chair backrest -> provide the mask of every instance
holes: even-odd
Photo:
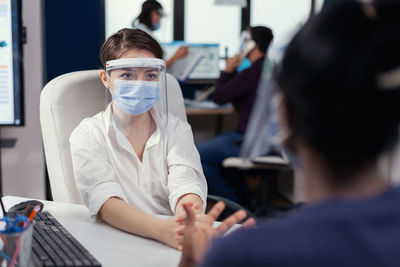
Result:
[[[99,70],[89,70],[69,73],[60,76],[54,79],[47,84],[42,91],[40,99],[40,120],[44,145],[45,154],[53,200],[61,202],[74,203],[79,204],[83,203],[74,180],[70,150],[69,138],[73,130],[84,118],[92,116],[105,109],[105,90],[99,76]],[[168,112],[186,121],[186,114],[181,89],[176,79],[167,73],[168,103]]]
[[[216,203],[220,201],[224,202],[226,206],[222,213],[221,213],[217,219],[217,221],[222,221],[233,214],[237,211],[241,210],[245,210],[247,214],[247,218],[252,218],[257,219],[256,215],[254,214],[246,208],[237,203],[230,200],[226,198],[220,196],[212,195],[209,194],[207,197],[207,201],[206,212],[208,212]]]

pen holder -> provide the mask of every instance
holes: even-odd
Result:
[[[3,232],[0,233],[0,266],[14,267],[16,266],[20,267],[24,267],[29,266],[30,262],[31,250],[32,238],[33,226],[33,222],[26,228],[20,232],[11,232],[7,233]]]

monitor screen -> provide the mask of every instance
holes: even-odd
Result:
[[[23,125],[23,91],[22,44],[22,35],[21,0],[0,0],[0,125],[12,125],[19,126]]]
[[[195,67],[191,73],[188,78],[193,80],[198,79],[216,79],[220,76],[219,61],[219,44],[194,43],[187,43],[176,41],[171,43],[163,44],[163,48],[167,59],[176,51],[178,46],[188,46],[189,52],[192,51],[197,53],[201,55],[201,59],[199,63]]]

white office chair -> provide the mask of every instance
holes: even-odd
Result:
[[[105,109],[105,90],[99,76],[99,70],[89,70],[69,73],[59,76],[48,83],[44,88],[41,94],[40,101],[40,119],[46,160],[50,182],[53,199],[55,201],[79,204],[83,203],[74,180],[70,150],[69,138],[73,130],[84,118],[92,116]],[[169,112],[185,121],[187,120],[183,98],[180,86],[175,78],[167,73],[168,103]]]

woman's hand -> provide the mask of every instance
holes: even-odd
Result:
[[[190,205],[194,205],[192,206],[195,210],[195,213],[203,213],[202,208],[203,202],[201,198],[197,194],[189,193],[180,197],[177,202],[175,209],[175,214],[176,214],[178,218],[182,218],[182,216],[184,216],[183,219],[186,215],[184,214],[186,214],[182,205],[185,203]]]
[[[176,229],[176,235],[175,237],[178,242],[178,250],[182,250],[183,246],[183,237],[185,226],[185,222],[187,215],[182,205],[182,210],[184,211],[180,213],[175,216],[175,221],[177,222],[178,226]],[[202,207],[201,203],[192,204],[194,203],[192,202],[187,202],[184,204],[192,208],[193,213],[195,213],[196,217],[197,220],[198,216],[202,216],[206,215],[202,212],[201,207]]]
[[[207,214],[200,214],[196,215],[191,206],[184,204],[183,206],[186,212],[184,234],[180,241],[183,242],[183,252],[180,264],[181,267],[195,266],[203,259],[205,251],[206,251],[212,239],[225,233],[234,225],[243,220],[247,215],[244,210],[239,210],[227,218],[216,228],[212,227],[215,221],[225,208],[225,204],[222,202],[217,202]],[[247,227],[255,225],[255,219],[250,218],[241,225]]]
[[[170,219],[164,220],[160,228],[160,231],[158,240],[163,243],[167,244],[167,245],[176,249],[178,249],[179,241],[176,237],[176,230],[179,225],[176,221],[176,217],[171,217]]]
[[[159,238],[159,242],[160,241],[174,248],[181,250],[182,248],[182,242],[181,244],[183,238],[177,238],[177,233],[178,233],[177,229],[181,229],[180,232],[182,233],[181,236],[183,235],[183,231],[185,224],[186,213],[183,207],[184,203],[192,208],[193,213],[198,214],[203,214],[202,209],[202,199],[197,195],[192,193],[181,196],[177,202],[176,207],[176,215],[173,217],[165,221],[162,225],[160,229]]]

